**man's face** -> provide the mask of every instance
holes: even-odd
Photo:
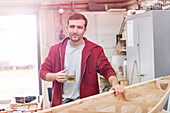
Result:
[[[82,19],[78,19],[80,20],[69,20],[69,24],[66,28],[69,34],[69,36],[71,40],[71,41],[76,42],[77,42],[83,39],[83,36],[86,31],[85,25],[85,21]]]

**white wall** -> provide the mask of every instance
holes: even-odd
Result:
[[[123,21],[123,19],[126,14],[126,12],[79,12],[85,15],[88,20],[87,32],[85,33],[85,37],[86,37],[90,40],[100,45],[104,48],[105,53],[108,58],[110,62],[114,52],[116,44],[116,34],[118,34],[121,27],[121,25]]]

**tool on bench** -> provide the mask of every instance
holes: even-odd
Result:
[[[26,97],[15,97],[16,102],[19,103],[28,103],[36,99],[36,96],[28,96]]]
[[[15,104],[10,104],[10,108],[13,109],[17,109],[17,107],[25,106],[36,105],[37,105],[37,102],[33,102],[35,103],[29,103],[21,104],[13,103]]]
[[[37,102],[30,102],[36,99],[36,96],[27,96],[25,97],[14,97],[14,99],[10,104],[10,108],[13,109],[17,109],[17,107],[25,106],[36,105],[37,105]]]

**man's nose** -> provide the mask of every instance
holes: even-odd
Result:
[[[77,28],[76,26],[73,30],[74,33],[77,33]]]

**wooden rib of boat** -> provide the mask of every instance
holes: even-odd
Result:
[[[122,94],[115,97],[114,95],[114,91],[107,92],[89,97],[58,106],[42,111],[42,113],[156,113],[160,112],[163,108],[165,104],[170,93],[170,75],[168,76],[162,77],[152,80],[144,82],[129,86],[125,87],[125,93]]]

